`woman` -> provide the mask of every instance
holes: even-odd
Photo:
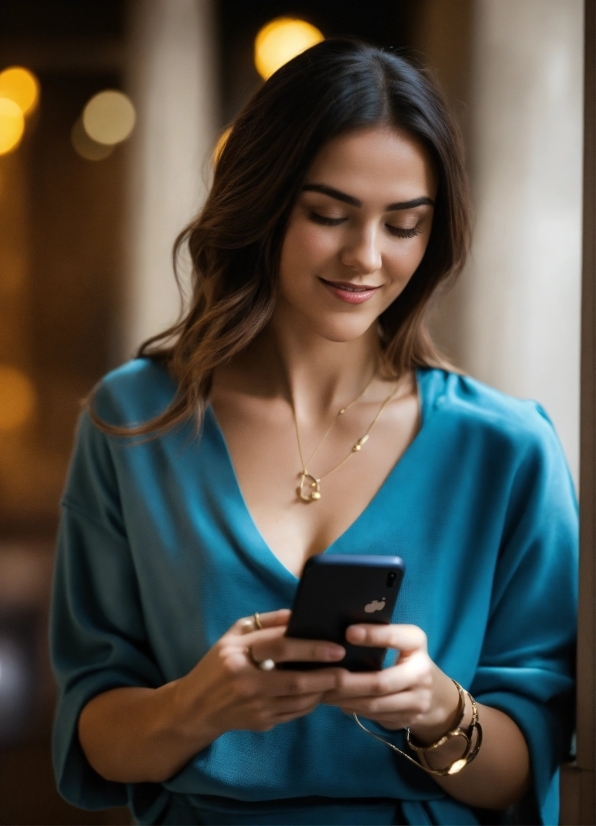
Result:
[[[178,326],[144,344],[139,357],[102,380],[83,419],[64,498],[52,622],[53,657],[61,692],[55,735],[55,765],[61,792],[77,805],[95,808],[128,803],[141,823],[507,823],[511,806],[524,799],[527,822],[557,823],[556,769],[569,733],[564,712],[572,686],[577,516],[572,484],[551,423],[536,403],[513,400],[452,370],[433,346],[424,328],[424,310],[438,285],[463,267],[468,239],[467,191],[458,134],[435,87],[401,57],[343,39],[321,43],[282,67],[256,94],[238,118],[218,163],[212,190],[202,213],[178,241],[187,241],[194,267],[194,300]],[[341,668],[344,647],[287,638],[284,633],[299,574],[309,556],[328,550],[341,554],[398,553],[406,561],[406,576],[392,625],[350,627],[347,640],[397,651],[397,662],[374,674],[353,674]],[[309,660],[326,667],[300,672],[273,669],[278,662]]]

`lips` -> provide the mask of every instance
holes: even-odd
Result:
[[[371,298],[379,287],[367,285],[358,285],[350,282],[330,281],[319,277],[320,282],[337,298],[347,303],[356,304],[361,304]]]

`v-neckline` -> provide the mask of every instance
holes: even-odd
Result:
[[[380,486],[365,507],[355,518],[321,553],[331,553],[351,535],[357,530],[362,521],[366,518],[392,482],[402,466],[419,442],[428,425],[428,419],[432,408],[425,394],[423,368],[415,368],[415,377],[420,409],[420,425],[416,434],[392,467]],[[241,504],[245,525],[250,525],[255,539],[267,558],[274,561],[296,584],[300,577],[293,573],[280,559],[267,542],[252,515],[241,488],[228,445],[211,404],[206,407],[206,416],[209,417],[221,449],[229,476],[233,494]]]

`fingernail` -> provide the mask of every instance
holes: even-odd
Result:
[[[335,646],[323,649],[323,655],[325,660],[337,660],[342,659],[345,655],[345,649]]]
[[[346,636],[349,636],[350,641],[355,642],[361,642],[365,640],[366,636],[366,631],[362,628],[358,626],[350,626],[346,632]]]

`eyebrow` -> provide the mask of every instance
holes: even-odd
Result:
[[[355,207],[361,208],[364,204],[360,200],[325,184],[312,183],[303,186],[302,191],[312,191],[321,193],[340,201]],[[386,206],[384,211],[394,211],[410,209],[418,206],[425,205],[434,206],[434,202],[430,197],[424,196],[407,201],[392,203]]]

